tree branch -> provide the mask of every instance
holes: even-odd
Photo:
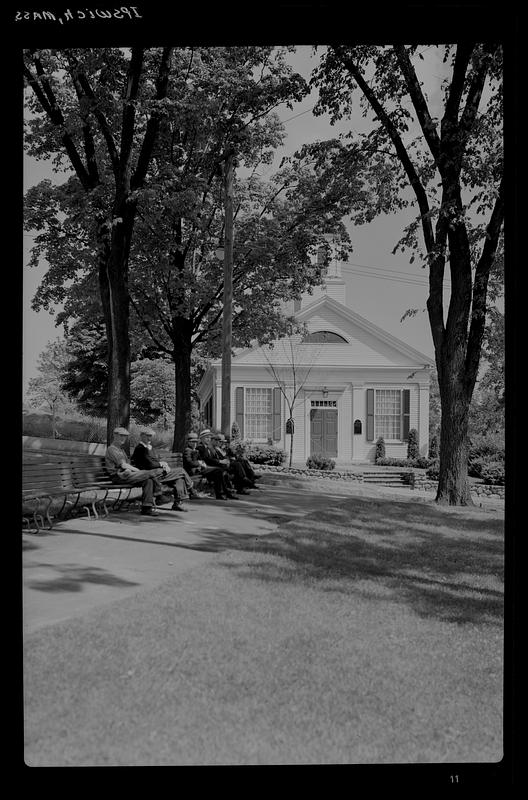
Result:
[[[108,122],[105,115],[98,106],[98,102],[89,81],[87,77],[80,67],[78,58],[71,50],[65,50],[68,60],[71,64],[73,81],[77,80],[85,96],[89,101],[90,105],[90,109],[94,115],[99,125],[102,134],[106,142],[109,155],[114,173],[116,177],[118,173],[119,157],[113,136]]]
[[[120,163],[120,173],[122,177],[128,173],[128,167],[131,155],[134,135],[135,107],[135,102],[139,89],[140,76],[143,64],[144,49],[139,47],[133,47],[127,73],[127,82],[123,108],[121,138]]]
[[[154,145],[160,125],[162,115],[159,110],[154,110],[151,115],[148,121],[144,139],[138,159],[136,169],[131,181],[131,189],[135,190],[142,187],[147,171]],[[156,85],[156,100],[160,101],[166,97],[168,88],[172,47],[165,47],[163,50]]]
[[[473,76],[468,92],[464,109],[458,126],[459,132],[459,152],[457,166],[460,171],[462,156],[465,150],[468,139],[478,113],[478,110],[484,87],[489,67],[490,60],[495,48],[494,46],[484,47],[484,52],[481,57],[478,67]]]
[[[147,318],[140,313],[139,306],[130,294],[130,302],[139,320],[148,333],[152,340],[160,350],[169,354],[173,352],[160,342],[153,330]],[[160,319],[161,323],[165,331],[170,338],[171,333],[169,329],[162,318]],[[160,317],[162,316],[160,311]]]
[[[93,187],[90,176],[84,165],[71,136],[66,130],[64,117],[51,88],[46,78],[40,61],[35,54],[33,60],[38,75],[45,92],[41,87],[38,80],[31,72],[25,63],[24,66],[24,74],[38,101],[54,126],[64,129],[61,138],[68,156],[76,174],[85,190],[90,191]]]
[[[398,62],[406,83],[409,94],[426,141],[436,164],[440,155],[440,140],[434,123],[431,117],[417,77],[405,47],[401,45],[395,45],[394,49]]]
[[[472,42],[471,44],[459,44],[456,51],[452,77],[448,96],[445,104],[444,115],[441,122],[441,138],[444,139],[450,128],[455,128],[458,124],[458,117],[461,99],[463,94],[467,69],[475,46]]]
[[[412,163],[396,127],[367,83],[353,60],[345,54],[337,52],[336,54],[352,76],[362,91],[364,95],[387,132],[395,148],[397,154],[407,175],[412,188],[415,193],[420,211],[426,247],[428,253],[433,251],[435,243],[432,226],[428,216],[429,212],[429,206],[425,190]]]
[[[474,283],[471,321],[469,333],[466,360],[466,374],[470,389],[472,390],[477,373],[479,364],[481,347],[485,324],[487,289],[490,271],[496,254],[498,242],[504,218],[504,175],[500,184],[498,195],[486,231],[486,235],[481,255],[476,268]]]
[[[99,175],[96,156],[95,144],[88,114],[85,109],[83,101],[84,97],[81,86],[72,68],[71,74],[79,105],[79,109],[80,115],[83,121],[83,131],[84,147],[90,178],[95,186],[99,182]]]

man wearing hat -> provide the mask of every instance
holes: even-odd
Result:
[[[249,494],[247,487],[252,488],[256,488],[255,482],[249,479],[242,464],[227,453],[227,441],[224,434],[220,433],[211,436],[211,440],[213,448],[219,461],[223,463],[227,466],[229,473],[238,494]]]
[[[225,499],[230,496],[235,497],[234,493],[225,485],[224,477],[224,473],[221,467],[206,463],[203,459],[198,448],[198,435],[191,431],[187,437],[187,446],[184,450],[183,455],[183,464],[185,469],[190,475],[201,474],[213,485],[215,493],[216,499]]]
[[[200,432],[200,440],[197,446],[200,459],[209,467],[213,467],[220,468],[222,473],[223,492],[229,499],[238,499],[233,486],[229,473],[229,459],[220,459],[216,451],[215,446],[212,440],[212,433],[210,429],[205,429]]]
[[[106,468],[113,482],[121,484],[137,485],[142,487],[142,501],[141,514],[146,515],[152,515],[156,513],[154,505],[154,494],[159,485],[158,478],[163,475],[163,468],[158,468],[145,470],[141,470],[131,464],[123,447],[129,433],[126,428],[120,427],[113,430],[113,440],[106,450],[105,459]]]
[[[182,502],[188,497],[188,493],[197,496],[190,479],[183,469],[171,469],[167,463],[160,460],[158,454],[151,444],[155,432],[148,428],[142,428],[140,432],[140,440],[134,451],[131,460],[133,465],[140,469],[146,470],[159,468],[163,469],[163,476],[159,479],[162,485],[166,485],[172,488],[174,499],[172,510],[187,511]]]
[[[256,472],[253,468],[246,454],[245,446],[240,442],[229,441],[222,435],[223,441],[220,442],[220,447],[225,449],[228,457],[232,460],[236,461],[242,465],[246,477],[250,482],[250,488],[260,488],[256,486],[256,482],[262,478],[262,475]]]

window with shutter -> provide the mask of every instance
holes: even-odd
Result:
[[[368,418],[367,421],[367,440],[382,437],[387,441],[407,441],[410,424],[410,389],[380,389],[372,390],[368,389],[367,394],[367,404],[369,400],[369,392],[373,392],[369,403],[374,403],[372,438],[368,437],[370,432]]]
[[[244,414],[245,424],[245,437],[249,439],[260,441],[265,441],[272,436],[273,418],[273,397],[271,388],[245,388],[245,410]]]

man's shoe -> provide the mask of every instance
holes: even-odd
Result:
[[[174,503],[171,508],[171,510],[184,512],[188,512],[188,508],[187,510],[181,503]]]
[[[141,515],[155,516],[159,512],[157,512],[156,508],[150,506],[146,506],[141,508]]]
[[[237,495],[231,492],[226,492],[226,498],[233,499],[237,500],[238,499]]]
[[[198,499],[200,498],[200,494],[194,490],[190,492],[189,493],[189,499]]]
[[[219,494],[215,495],[216,499],[220,500],[224,500],[227,499],[227,496],[223,494]]]
[[[240,495],[250,495],[250,492],[245,489],[241,489],[236,492]]]
[[[172,500],[172,495],[169,495],[162,493],[163,494],[155,495],[155,498],[156,506],[164,505]]]

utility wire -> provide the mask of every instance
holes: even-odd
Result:
[[[287,120],[282,120],[283,124],[299,117],[310,112],[311,111],[315,108],[315,105],[310,108],[291,117],[286,119]]]
[[[385,275],[377,274],[370,272],[360,271],[354,271],[353,274],[355,276],[380,279],[391,282],[396,282],[414,286],[417,286],[425,288],[427,287],[427,283],[417,280],[401,279],[397,277],[390,277]]]
[[[355,264],[351,262],[342,263],[342,270],[352,272],[355,274],[359,274],[356,268],[360,268],[360,270],[366,270],[372,273],[372,277],[385,277],[388,279],[400,279],[400,276],[408,276],[411,278],[411,282],[420,282],[428,279],[427,275],[419,275],[412,273],[391,270],[388,268],[383,268],[378,266],[372,265]],[[449,281],[449,277],[446,276],[444,280]],[[406,280],[402,278],[401,280]]]

